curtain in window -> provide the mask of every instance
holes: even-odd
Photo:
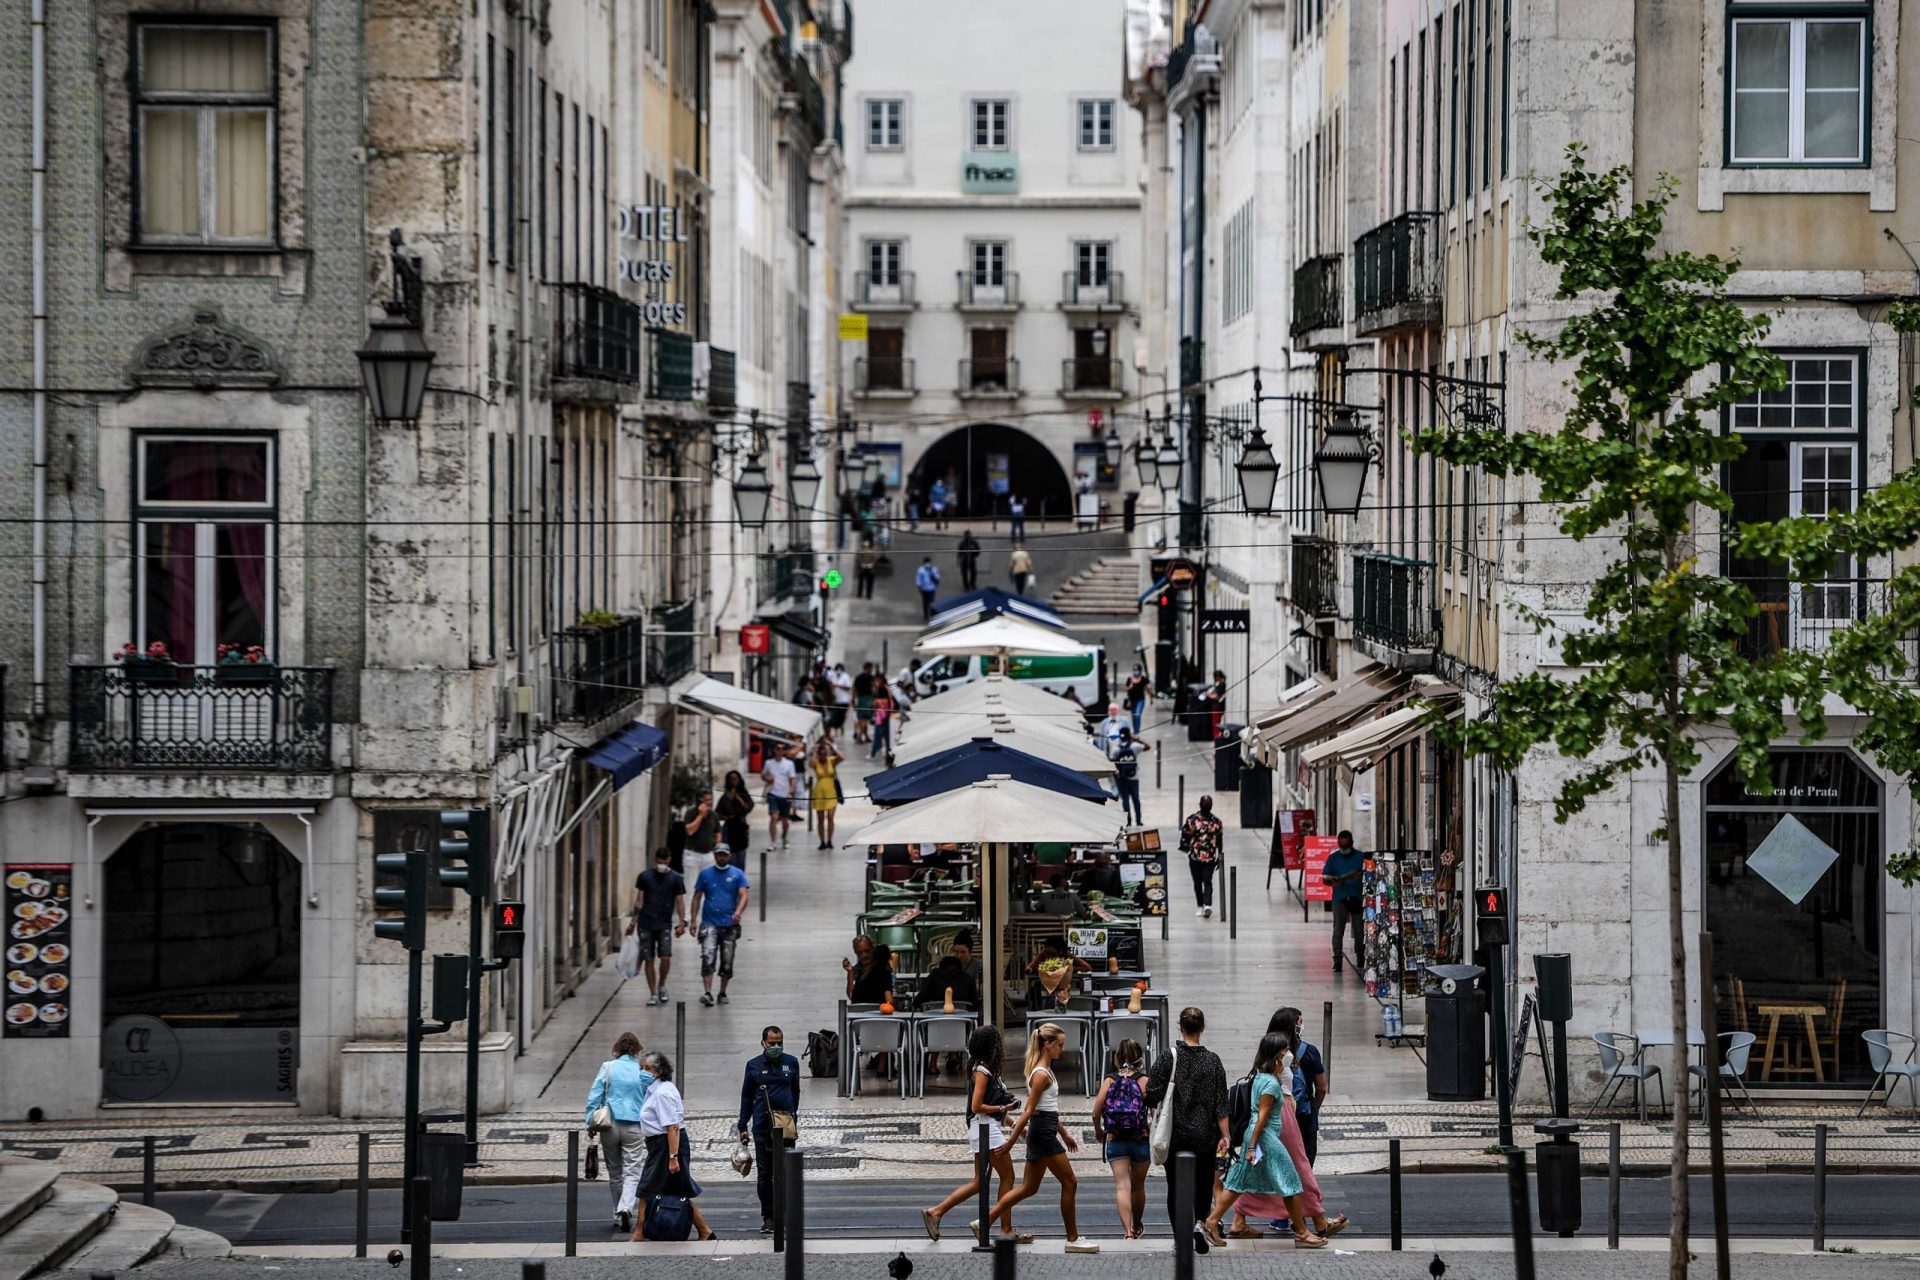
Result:
[[[216,185],[214,194],[215,234],[221,238],[263,239],[269,236],[269,180],[271,172],[269,116],[265,110],[223,110],[215,115]]]
[[[145,31],[142,88],[151,92],[265,93],[268,89],[268,33],[263,29],[229,29],[155,28]]]
[[[193,109],[148,109],[142,113],[142,142],[143,231],[150,235],[196,237],[201,235],[198,182],[198,112]]]

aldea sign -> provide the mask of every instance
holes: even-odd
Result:
[[[669,300],[667,296],[679,294],[676,263],[670,255],[689,240],[687,221],[681,205],[623,205],[618,209],[617,227],[620,250],[616,262],[618,280],[639,285],[645,293],[640,302],[644,323],[649,326],[686,326],[688,317],[686,302]],[[631,257],[627,246],[635,247]]]
[[[962,192],[968,194],[1000,194],[1017,193],[1019,188],[1017,154],[1011,151],[968,151],[962,153],[961,162]]]

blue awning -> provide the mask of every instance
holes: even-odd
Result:
[[[1170,587],[1170,577],[1161,577],[1138,596],[1138,604],[1144,607],[1151,599]]]
[[[1067,630],[1067,622],[1046,602],[994,588],[983,588],[934,601],[926,629],[937,630],[955,623],[979,621],[1004,614],[1018,617],[1060,630]]]
[[[614,790],[620,789],[666,757],[668,749],[668,734],[652,725],[637,723],[618,730],[598,743],[586,753],[586,761],[612,775]]]

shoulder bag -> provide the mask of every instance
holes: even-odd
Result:
[[[790,1141],[797,1141],[797,1118],[794,1112],[777,1109],[772,1106],[767,1086],[763,1082],[761,1090],[774,1136]]]
[[[1150,1133],[1152,1163],[1165,1165],[1170,1158],[1173,1130],[1174,1094],[1178,1063],[1178,1045],[1170,1050],[1171,1063],[1167,1088],[1160,1106],[1154,1115]]]
[[[609,1103],[604,1103],[593,1110],[588,1117],[586,1126],[589,1134],[599,1134],[611,1129],[614,1122]],[[607,1064],[603,1064],[600,1070],[600,1077],[607,1080],[607,1085],[610,1092],[610,1079],[608,1079]]]

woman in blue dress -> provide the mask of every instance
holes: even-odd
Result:
[[[1262,1038],[1256,1054],[1253,1093],[1254,1113],[1209,1217],[1203,1225],[1208,1241],[1217,1248],[1228,1243],[1220,1228],[1222,1217],[1238,1203],[1244,1212],[1256,1217],[1287,1217],[1291,1222],[1296,1248],[1315,1249],[1324,1247],[1327,1241],[1308,1227],[1301,1202],[1302,1180],[1282,1140],[1282,1104],[1288,1094],[1278,1075],[1291,1043],[1287,1036],[1271,1033]]]

